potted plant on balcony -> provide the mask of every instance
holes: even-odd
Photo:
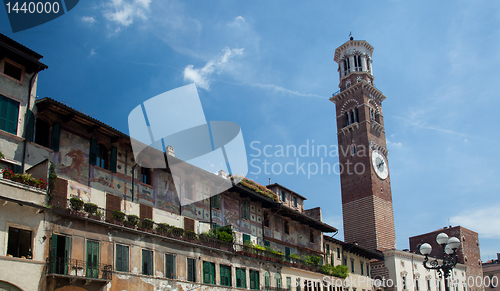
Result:
[[[144,218],[140,223],[140,228],[143,230],[148,232],[152,232],[153,227],[154,225],[154,221],[148,218]]]
[[[12,170],[6,167],[5,167],[3,171],[3,177],[4,179],[8,179],[11,180],[13,178],[14,174]]]
[[[296,264],[300,259],[301,258],[297,255],[293,253],[289,255],[290,260],[291,258],[291,263],[292,263]]]
[[[136,215],[126,215],[127,219],[124,223],[125,226],[135,229],[139,221],[139,217]]]
[[[165,223],[159,223],[156,228],[156,233],[162,235],[166,235],[171,227],[169,224]]]
[[[123,223],[125,219],[125,213],[122,212],[118,210],[114,210],[111,214],[111,220],[115,223],[121,225],[123,225]]]
[[[72,197],[71,199],[70,197],[70,209],[71,209],[73,214],[81,215],[80,214],[80,212],[83,208],[84,202],[80,199],[76,197]]]
[[[88,213],[88,217],[94,219],[96,219],[96,213],[98,209],[98,206],[96,204],[92,203],[88,202],[90,203],[85,203],[83,207],[84,211]]]

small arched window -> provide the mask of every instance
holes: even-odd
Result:
[[[276,276],[276,288],[278,288],[278,290],[281,289],[282,278],[280,273],[277,273]]]
[[[264,274],[264,290],[270,290],[270,276],[268,271],[266,270]]]

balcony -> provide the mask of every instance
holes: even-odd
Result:
[[[106,283],[112,280],[112,265],[100,264],[78,260],[58,257],[56,258],[52,257],[47,259],[47,276],[57,279],[69,279],[71,285],[73,283],[78,279],[83,280],[88,284],[93,281]]]

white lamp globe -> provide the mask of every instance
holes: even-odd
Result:
[[[454,251],[453,250],[450,246],[449,243],[447,246],[446,244],[445,250],[446,254],[450,255],[453,254]]]
[[[448,235],[445,233],[441,233],[437,235],[436,240],[438,244],[443,245],[447,243],[448,241]]]
[[[459,239],[455,237],[451,237],[448,241],[448,245],[446,246],[451,246],[449,247],[453,250],[459,249],[458,248],[460,245],[461,244]]]
[[[422,255],[428,255],[430,254],[432,250],[432,246],[430,244],[426,243],[425,243],[421,245],[420,244],[419,250]]]

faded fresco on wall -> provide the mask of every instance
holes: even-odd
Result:
[[[233,229],[237,231],[239,228],[240,208],[240,204],[239,200],[234,198],[229,195],[224,195],[222,200],[223,200],[224,225],[232,225]],[[246,231],[250,232],[250,228]]]
[[[174,181],[171,174],[161,171],[156,171],[157,177],[155,177],[155,181],[154,185],[158,185],[155,190],[156,194],[156,207],[159,209],[178,214],[180,209],[180,201],[177,193],[175,187]]]
[[[136,183],[135,185],[137,188],[138,192],[136,193],[137,195],[138,200],[143,204],[148,205],[153,207],[155,206],[154,191],[152,188]]]
[[[84,185],[88,185],[89,167],[89,161],[88,163],[90,142],[78,136],[69,133],[61,129],[60,138],[60,151],[53,153],[53,160],[56,165],[56,173],[61,176],[71,180],[74,180]]]
[[[71,197],[77,197],[81,199],[85,202],[90,202],[91,198],[91,188],[89,187],[73,181],[68,181],[69,191],[70,198]]]
[[[89,174],[90,172],[89,178],[90,186],[99,190],[103,191],[117,195],[124,195],[126,182],[123,178],[117,176],[117,175],[106,170],[104,170],[96,166],[90,165],[89,168]]]

